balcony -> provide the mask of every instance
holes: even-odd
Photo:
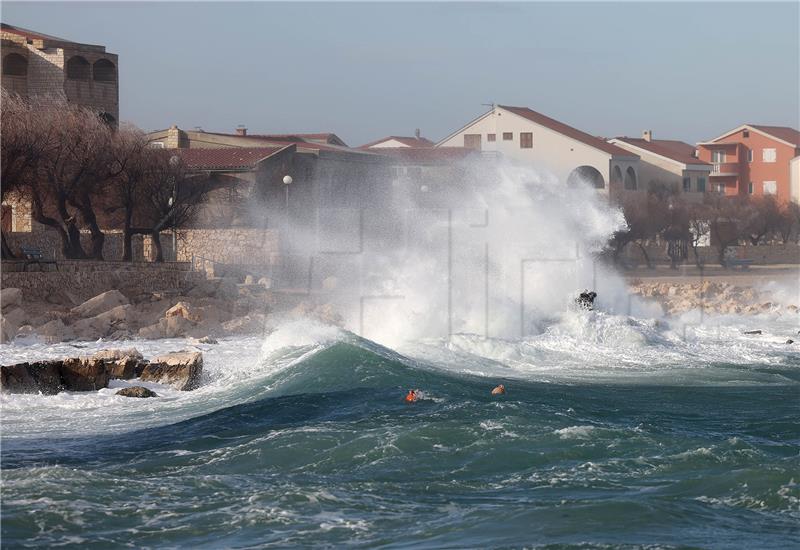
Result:
[[[715,177],[734,176],[738,176],[739,171],[739,167],[738,163],[713,163],[711,172],[709,176]]]

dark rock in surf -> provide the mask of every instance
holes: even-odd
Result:
[[[762,330],[758,329],[756,330],[746,331],[745,330],[743,334],[748,335],[762,335]]]
[[[43,362],[23,363],[0,367],[0,389],[5,392],[14,393],[40,393],[48,395],[56,394],[63,389],[60,371],[60,361],[41,361]]]
[[[104,361],[87,358],[70,358],[64,360],[60,369],[61,376],[65,389],[71,391],[95,391],[107,387],[110,377],[109,372]]]
[[[191,390],[199,387],[203,366],[203,358],[201,352],[176,352],[154,358],[149,364],[145,366],[140,376],[141,380],[169,385],[179,390]]]
[[[786,344],[793,344],[794,342],[794,340],[790,339],[789,338],[786,342]]]
[[[142,398],[159,397],[156,393],[144,387],[140,386],[134,386],[132,387],[124,388],[119,390],[115,395],[123,396],[125,397]]]

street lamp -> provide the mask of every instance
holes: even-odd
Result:
[[[282,180],[285,185],[285,196],[287,214],[288,216],[289,200],[289,185],[293,182],[293,178],[289,175],[285,175]]]

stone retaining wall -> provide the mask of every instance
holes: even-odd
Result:
[[[108,290],[117,289],[127,296],[131,298],[143,293],[171,290],[185,290],[206,278],[203,273],[187,271],[187,264],[167,264],[108,262],[73,261],[62,267],[59,261],[59,271],[33,272],[14,272],[2,269],[2,288],[21,288],[25,300],[36,300],[59,299],[64,296],[75,301],[82,301]]]
[[[46,259],[64,260],[61,239],[57,231],[50,229],[42,231],[18,231],[6,233],[6,238],[12,250],[17,254],[23,245],[40,250]],[[122,260],[123,242],[122,233],[118,231],[105,231],[105,237],[103,249],[103,257],[107,260]],[[144,261],[143,246],[143,239],[141,235],[135,235],[132,240],[133,261]],[[84,249],[88,251],[91,247],[91,235],[87,232],[81,232],[81,243]]]
[[[752,260],[756,264],[768,265],[783,264],[800,264],[800,246],[793,244],[781,245],[742,246],[732,247],[731,253],[735,258]],[[646,250],[652,261],[658,263],[670,263],[666,251],[666,244],[659,246],[647,246]],[[698,252],[701,259],[707,264],[718,264],[718,250],[714,247],[699,247]],[[630,244],[625,248],[624,256],[644,264],[644,258],[638,246]],[[694,252],[689,248],[687,263],[694,263]]]
[[[270,263],[273,256],[279,252],[279,239],[276,231],[265,229],[236,228],[232,229],[203,229],[179,230],[177,236],[177,260],[182,261],[191,261],[193,255],[201,256],[219,263],[230,264],[266,265]]]

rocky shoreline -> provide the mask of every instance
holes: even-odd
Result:
[[[800,294],[793,300],[783,300],[770,291],[762,290],[746,285],[739,285],[718,281],[705,281],[701,283],[645,282],[640,280],[632,280],[629,285],[630,293],[653,300],[660,304],[665,314],[674,316],[702,308],[706,313],[747,315],[768,314],[766,313],[797,315],[800,311]]]
[[[203,353],[189,351],[168,353],[147,360],[135,349],[123,350],[103,350],[91,356],[21,363],[0,367],[0,390],[9,393],[27,393],[51,395],[64,391],[95,391],[108,387],[109,382],[114,379],[125,380],[137,379],[143,382],[149,382],[170,386],[176,390],[187,391],[200,387],[203,370]],[[155,393],[139,385],[119,391],[119,395],[134,397],[154,397]]]

